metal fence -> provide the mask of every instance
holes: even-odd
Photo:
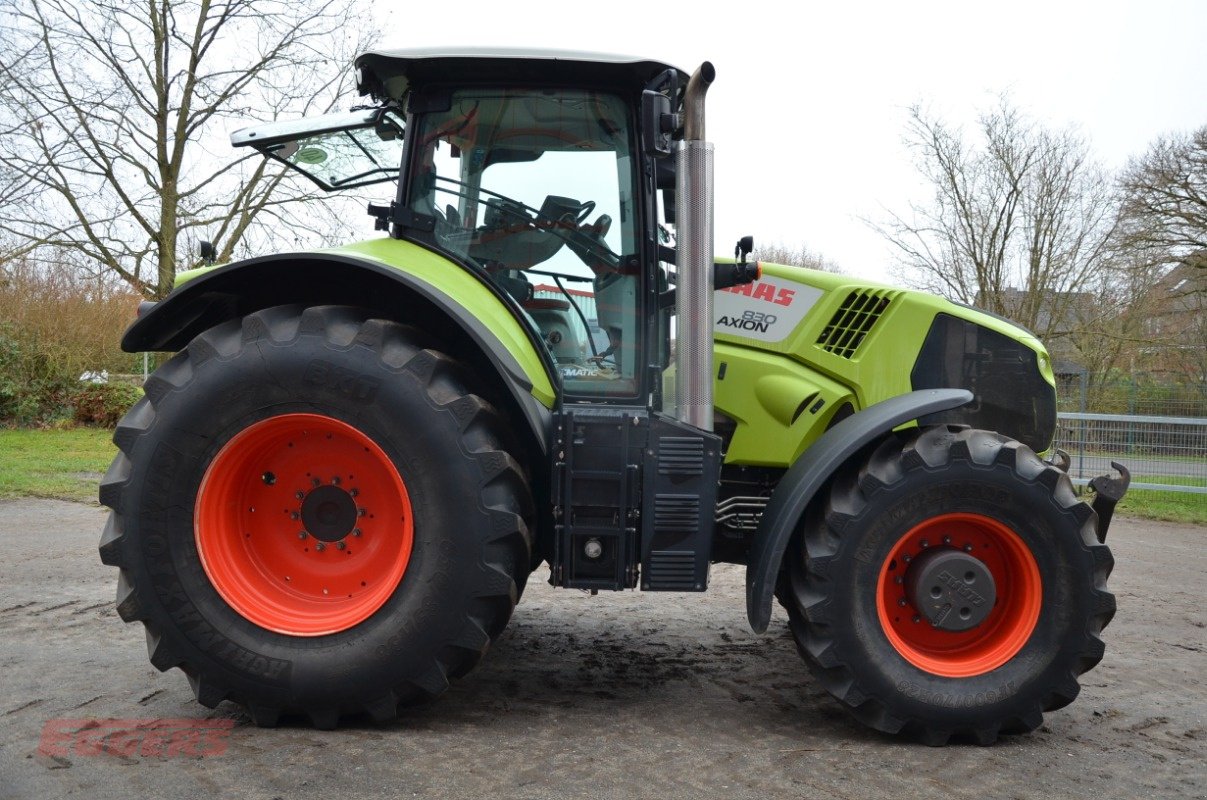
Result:
[[[1193,417],[1207,417],[1207,383],[1184,380],[1160,380],[1140,375],[1130,375],[1105,377],[1084,373],[1058,374],[1058,399],[1060,411],[1083,413],[1090,412],[1106,414]]]
[[[1076,484],[1083,485],[1094,477],[1111,471],[1110,461],[1119,461],[1131,471],[1133,489],[1141,489],[1207,495],[1207,418],[1061,412],[1058,416],[1058,426],[1054,446],[1066,451],[1071,457],[1069,474]]]

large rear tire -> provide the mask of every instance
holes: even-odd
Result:
[[[1096,540],[1093,510],[1076,498],[1067,475],[1041,461],[1028,447],[995,433],[942,425],[884,441],[865,462],[835,477],[826,506],[811,513],[789,556],[786,598],[791,628],[801,653],[822,684],[859,720],[882,732],[913,734],[932,746],[944,744],[954,735],[988,745],[1003,732],[1024,732],[1042,724],[1042,712],[1068,705],[1080,692],[1077,677],[1097,664],[1105,651],[1099,635],[1114,614],[1115,600],[1105,587],[1113,562],[1108,548]],[[928,596],[954,601],[928,607]]]
[[[435,697],[474,666],[509,619],[531,561],[532,496],[519,462],[503,448],[505,422],[487,402],[466,390],[461,368],[447,356],[422,346],[418,331],[344,307],[277,307],[203,332],[150,378],[143,398],[119,424],[114,439],[120,450],[101,485],[101,501],[112,509],[100,546],[102,562],[120,568],[117,607],[123,620],[144,622],[151,662],[160,670],[181,667],[201,703],[212,708],[225,698],[246,705],[257,724],[274,725],[281,715],[304,715],[317,727],[332,728],[343,715],[366,714],[377,721],[395,717],[399,706]]]

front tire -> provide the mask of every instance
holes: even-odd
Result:
[[[487,402],[465,389],[462,369],[446,355],[424,347],[417,331],[343,307],[277,307],[205,331],[151,377],[143,398],[119,424],[114,439],[120,450],[101,485],[101,501],[112,509],[100,547],[102,562],[120,568],[117,607],[123,620],[144,622],[151,662],[161,670],[180,666],[201,703],[212,708],[225,698],[244,704],[258,724],[275,724],[281,715],[306,715],[316,727],[332,728],[342,715],[367,714],[377,721],[395,717],[398,707],[436,696],[475,665],[510,617],[531,560],[532,499],[522,468],[504,448],[504,420]]]
[[[952,426],[942,426],[886,439],[863,464],[835,477],[826,506],[812,511],[790,556],[786,597],[791,629],[802,655],[822,684],[859,720],[882,732],[912,734],[935,746],[955,735],[988,745],[1003,732],[1024,732],[1040,726],[1043,712],[1067,705],[1079,694],[1078,676],[1098,663],[1105,651],[1099,635],[1114,614],[1115,602],[1105,585],[1113,563],[1109,550],[1097,541],[1093,511],[1077,499],[1066,475],[1041,461],[1028,447],[995,433]],[[927,593],[944,594],[948,582],[972,601],[957,599],[944,610],[925,612]],[[937,555],[963,565],[958,573],[931,570],[925,587],[918,587],[920,565],[936,563]],[[976,608],[982,598],[967,587],[975,587],[991,599],[986,610]]]

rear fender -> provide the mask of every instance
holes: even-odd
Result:
[[[189,279],[161,301],[150,306],[123,336],[122,349],[128,352],[181,350],[193,337],[214,326],[275,305],[351,305],[370,310],[386,319],[413,325],[446,341],[448,353],[475,366],[478,378],[504,389],[543,452],[546,448],[550,414],[556,396],[555,377],[548,355],[522,320],[521,312],[479,277],[429,251],[398,240],[383,240],[334,251],[273,255],[210,269]]]

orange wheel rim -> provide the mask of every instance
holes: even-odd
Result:
[[[1002,666],[1023,648],[1036,627],[1042,603],[1042,585],[1039,568],[1031,551],[1015,531],[995,519],[972,513],[954,513],[937,516],[917,525],[898,540],[882,564],[877,584],[877,609],[881,628],[896,651],[915,667],[936,675],[959,678],[980,675]],[[924,550],[936,547],[960,548],[981,561],[992,575],[997,588],[996,604],[981,624],[969,630],[957,632],[937,629],[911,605],[904,584],[911,560]]]
[[[413,544],[413,516],[405,484],[392,461],[368,436],[347,423],[326,416],[298,413],[272,417],[249,426],[223,446],[205,472],[195,505],[195,538],[204,571],[219,594],[239,615],[266,629],[294,636],[319,636],[349,629],[373,615],[396,590],[406,569]]]

